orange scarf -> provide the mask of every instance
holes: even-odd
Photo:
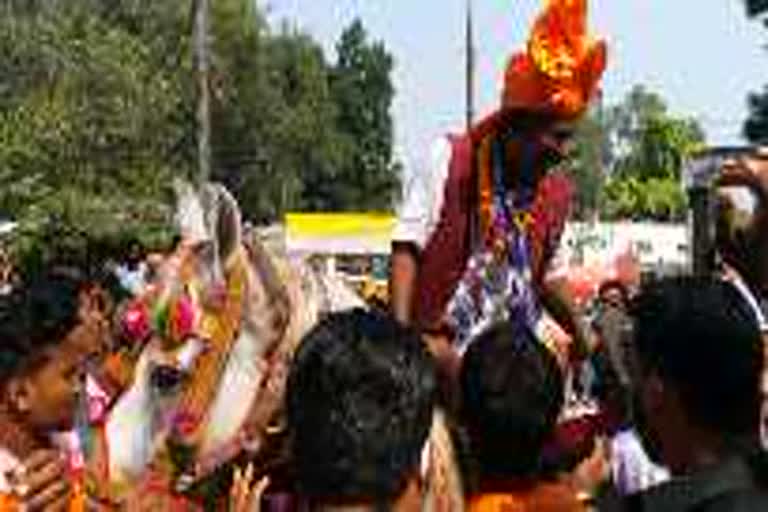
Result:
[[[578,501],[575,489],[570,485],[559,482],[538,483],[530,488],[501,493],[485,493],[476,495],[469,500],[467,512],[586,512],[586,508]]]
[[[73,490],[68,509],[68,512],[85,512],[87,499],[82,485],[76,482],[73,486]],[[8,494],[0,494],[0,511],[5,512],[16,512],[20,510],[22,503],[16,496]]]

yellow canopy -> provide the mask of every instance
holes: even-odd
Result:
[[[395,224],[395,217],[385,213],[288,213],[285,217],[285,225],[288,252],[342,254],[389,254],[392,230]]]

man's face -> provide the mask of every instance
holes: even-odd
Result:
[[[624,297],[620,289],[614,287],[604,290],[600,297],[601,303],[607,306],[618,308],[624,308]]]
[[[555,122],[549,125],[541,132],[540,137],[543,144],[549,148],[554,153],[560,156],[560,158],[566,158],[571,152],[573,148],[573,135],[575,131],[575,126],[570,122],[559,121],[561,122]]]
[[[132,244],[128,252],[128,256],[127,261],[132,265],[137,265],[141,262],[143,257],[142,252],[143,252],[140,246],[136,244]]]
[[[23,399],[26,404],[26,418],[29,426],[42,433],[70,430],[74,425],[77,403],[78,393],[82,380],[82,348],[83,326],[77,326],[67,336],[60,345],[45,350],[39,363],[25,375],[19,377],[24,394]]]
[[[521,136],[512,138],[507,145],[506,149],[508,161],[519,162],[532,157],[523,155],[528,151],[534,151],[532,160],[528,160],[533,167],[532,171],[536,174],[537,178],[543,177],[547,172],[567,158],[571,150],[574,127],[571,122],[540,121],[528,123],[518,128]]]

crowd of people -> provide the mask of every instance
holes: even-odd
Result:
[[[449,404],[441,390],[441,379],[448,378],[416,330],[406,327],[385,312],[358,309],[327,315],[304,337],[294,357],[288,377],[284,401],[290,440],[288,444],[289,476],[266,474],[254,466],[234,477],[231,503],[241,503],[239,510],[424,510],[457,510],[440,507],[441,498],[453,493],[462,497],[461,510],[482,511],[681,510],[766,510],[768,506],[768,464],[760,439],[764,346],[756,316],[737,289],[720,278],[678,277],[649,284],[630,300],[616,282],[602,287],[601,343],[595,351],[596,395],[602,414],[589,418],[590,432],[563,430],[567,369],[530,329],[521,332],[507,321],[494,324],[468,346],[456,375],[457,397]],[[70,476],[77,465],[63,455],[72,450],[55,435],[76,428],[85,372],[107,378],[94,369],[114,347],[113,330],[86,277],[59,267],[43,276],[35,276],[2,300],[0,319],[0,494],[0,510],[13,510],[11,498],[22,501],[29,510],[71,510],[78,498],[87,511],[88,491],[73,485]],[[431,469],[434,419],[439,410],[451,410],[451,440],[460,478],[455,489]],[[607,324],[631,322],[631,331]]]
[[[768,171],[759,153],[726,163],[718,183],[717,249],[720,267],[713,275],[666,277],[632,290],[620,281],[606,281],[597,292],[597,306],[591,319],[570,300],[559,248],[573,190],[564,170],[573,123],[585,112],[606,66],[606,46],[586,34],[586,1],[552,0],[535,22],[528,48],[509,59],[499,110],[461,135],[443,138],[435,145],[432,167],[410,181],[393,239],[390,304],[324,313],[294,344],[247,352],[288,330],[290,293],[277,298],[279,271],[249,268],[262,254],[256,245],[240,241],[240,213],[225,194],[187,203],[186,222],[195,229],[180,233],[170,253],[148,257],[137,242],[111,261],[55,260],[17,279],[0,294],[0,511],[163,510],[299,511],[572,512],[588,511],[695,512],[768,510],[765,317],[761,303],[768,287]],[[233,386],[265,382],[272,395],[250,394],[280,404],[275,410],[255,407],[249,414],[275,413],[260,436],[227,444],[243,449],[225,457],[212,495],[201,503],[173,470],[163,482],[134,478],[119,501],[103,488],[111,468],[105,423],[140,372],[151,344],[160,360],[146,389],[164,399],[185,386],[196,389],[190,410],[204,413],[224,365],[234,360]],[[141,496],[157,487],[173,498],[147,508]],[[178,438],[200,442],[200,417]],[[283,381],[269,365],[290,351]],[[207,202],[221,208],[215,219],[202,210]],[[194,359],[206,351],[219,353],[202,364]],[[565,343],[547,327],[560,327]],[[139,446],[116,446],[124,455]]]

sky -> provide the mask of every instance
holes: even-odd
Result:
[[[603,84],[606,104],[617,102],[634,84],[644,84],[664,97],[674,113],[698,117],[712,144],[741,143],[741,127],[746,114],[746,95],[768,83],[768,50],[762,46],[768,41],[768,32],[759,23],[746,18],[742,0],[590,0],[590,24],[592,32],[606,39],[609,46],[609,61]],[[465,0],[255,0],[267,9],[271,22],[285,20],[319,40],[333,59],[335,42],[344,28],[356,17],[360,17],[373,38],[384,42],[395,58],[394,80],[396,91],[393,112],[397,156],[403,160],[407,169],[423,162],[431,141],[443,134],[461,129],[464,124],[464,24]],[[532,21],[543,0],[473,0],[477,63],[476,108],[480,116],[496,107],[506,59],[524,44]]]

